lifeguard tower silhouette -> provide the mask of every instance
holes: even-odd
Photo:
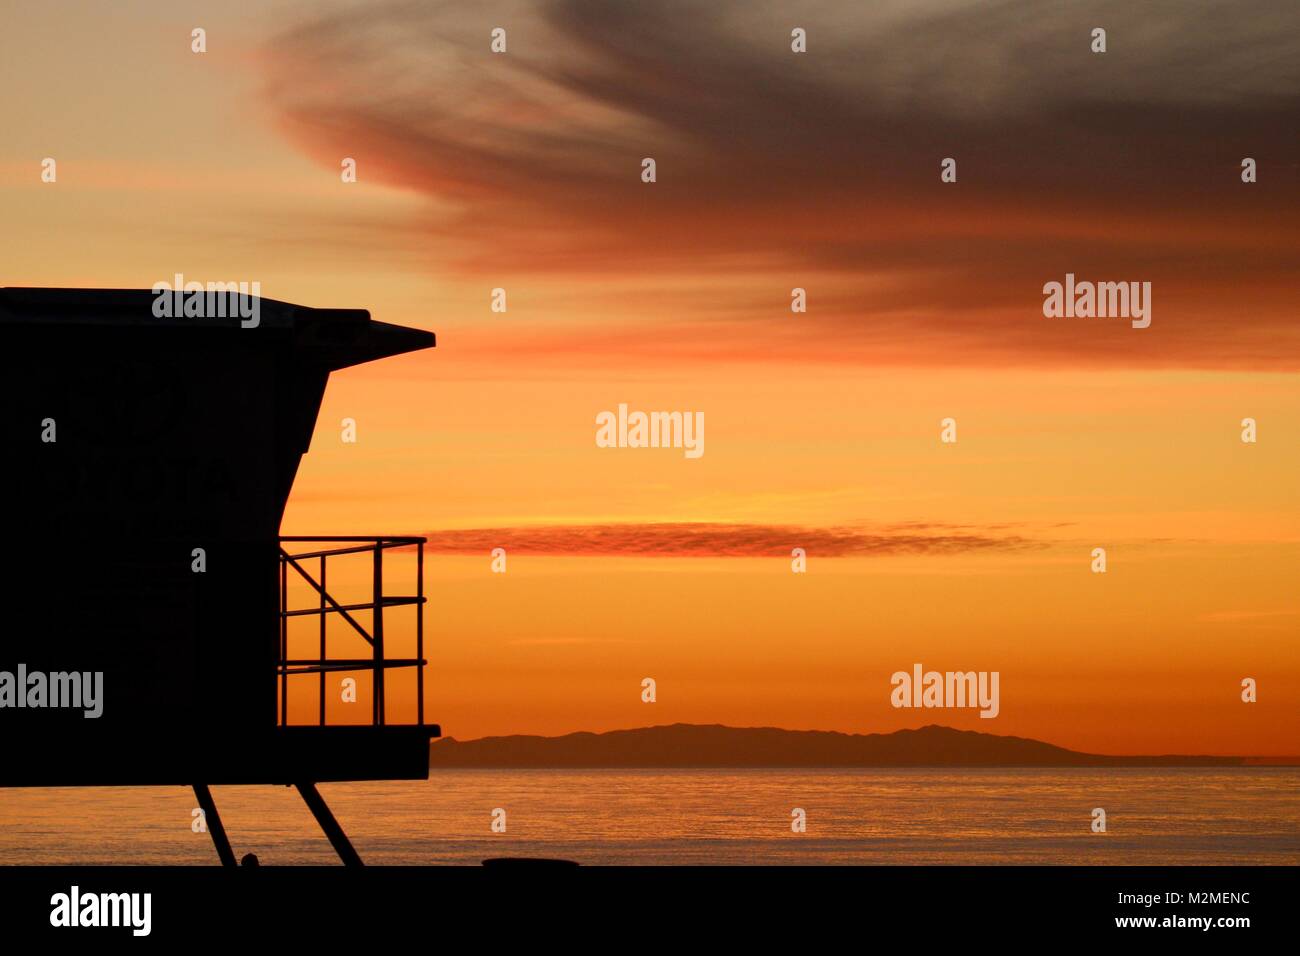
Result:
[[[103,715],[37,706],[0,708],[0,786],[192,785],[223,865],[236,861],[210,793],[210,784],[279,784],[296,786],[345,864],[362,862],[314,786],[321,781],[428,778],[428,744],[441,730],[424,722],[423,537],[281,538],[279,526],[301,457],[307,450],[331,371],[435,345],[433,333],[373,321],[365,310],[312,309],[260,297],[256,328],[233,317],[157,317],[151,291],[5,288],[0,289],[0,424],[4,455],[0,468],[0,506],[11,565],[0,577],[7,614],[0,636],[0,672],[103,673]],[[327,590],[327,560],[343,554],[370,561],[370,600],[341,604]],[[340,673],[350,673],[369,702],[365,724],[327,725],[325,699]],[[386,704],[388,675],[415,684],[412,723],[393,723]],[[415,567],[415,586],[397,597],[385,590],[385,555]],[[310,653],[291,656],[290,622],[302,616],[320,622]],[[339,623],[363,654],[345,658],[327,646],[326,619]],[[320,694],[313,721],[289,723],[294,694]],[[385,645],[384,612],[414,614],[398,640]],[[312,599],[306,607],[288,607],[291,581],[306,585]],[[394,656],[394,642],[408,648],[406,657]]]

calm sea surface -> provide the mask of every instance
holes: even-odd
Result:
[[[590,864],[762,863],[767,864],[873,863],[1300,864],[1300,769],[1254,768],[1215,770],[1070,769],[1061,770],[434,771],[431,781],[322,785],[320,789],[367,864],[477,864],[487,856],[556,856]],[[192,791],[182,788],[0,790],[0,863],[216,864],[210,835],[191,831]],[[220,787],[213,792],[237,855],[255,851],[263,864],[335,864],[337,859],[296,792],[282,787]],[[1090,833],[1091,810],[1103,806],[1109,827],[1105,836]],[[494,808],[506,810],[507,833],[493,835],[490,826]],[[807,833],[791,833],[791,809],[807,812]]]

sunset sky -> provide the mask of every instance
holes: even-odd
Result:
[[[259,281],[264,296],[312,306],[370,308],[374,319],[435,330],[439,347],[335,374],[282,527],[285,534],[427,534],[428,717],[453,737],[597,730],[681,721],[871,732],[937,723],[1111,753],[1300,753],[1300,144],[1300,8],[1293,4],[957,2],[613,3],[43,3],[15,0],[1,30],[0,285],[144,288],[171,278]],[[891,708],[889,676],[920,661],[927,669],[1001,672],[1001,714]],[[1090,281],[1151,281],[1151,328],[1116,319],[1044,318],[1042,286],[1071,274]],[[705,413],[705,451],[597,448],[595,416],[618,407]],[[1240,702],[1244,677],[1258,680],[1259,703]],[[808,53],[790,52],[792,28],[807,29]],[[491,573],[492,548],[507,549],[508,573]],[[507,53],[489,51],[492,28],[507,29]],[[1092,28],[1107,29],[1107,53],[1090,52]],[[957,443],[940,442],[940,420],[957,420]],[[807,289],[807,313],[791,313],[792,288]],[[658,702],[641,703],[642,678],[657,680]],[[791,573],[790,552],[807,550],[807,574]],[[1108,573],[1090,572],[1095,547],[1107,549]],[[939,181],[944,157],[957,159],[957,182]],[[1258,443],[1241,442],[1244,417],[1258,421]],[[207,30],[207,53],[190,52],[193,28]],[[1257,160],[1258,182],[1242,183],[1242,158]],[[341,419],[357,420],[358,442],[341,441]],[[57,159],[57,183],[41,182],[43,158]],[[506,289],[508,312],[490,311],[492,289]],[[356,159],[358,182],[341,182],[343,158]],[[641,182],[642,158],[656,159],[657,182]]]

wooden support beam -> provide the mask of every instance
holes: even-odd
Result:
[[[208,786],[204,784],[194,784],[193,789],[204,814],[205,825],[212,838],[222,865],[232,867],[237,865],[233,851]]]
[[[360,866],[364,864],[313,783],[297,783],[296,787],[345,866]]]

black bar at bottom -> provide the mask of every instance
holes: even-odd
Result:
[[[972,955],[1026,942],[1053,952],[1064,942],[1132,940],[1121,951],[1183,952],[1189,943],[1219,952],[1262,951],[1261,943],[1293,937],[1296,867],[1010,867],[911,866],[881,867],[614,867],[539,865],[527,862],[465,867],[276,867],[274,849],[265,847],[260,867],[0,867],[0,932],[4,947],[33,934],[66,935],[56,901],[60,895],[149,893],[149,936],[178,942],[228,940],[245,947],[274,927],[288,925],[296,948],[313,941],[335,944],[352,937],[373,941],[377,932],[398,939],[450,929],[475,948],[499,948],[508,941],[533,951],[554,940],[570,945],[581,939],[657,941],[670,953],[696,950],[819,953],[890,948],[897,941],[910,953],[955,952]],[[93,944],[134,933],[120,924],[78,935]]]

